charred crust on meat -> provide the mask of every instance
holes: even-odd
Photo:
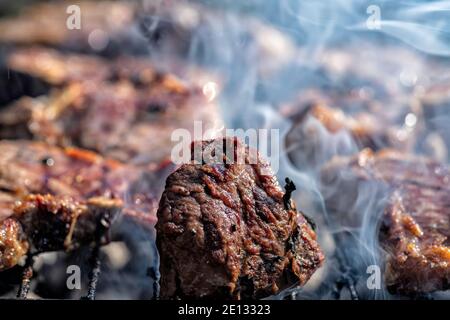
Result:
[[[352,224],[361,223],[352,218],[367,216],[358,214],[357,210],[367,210],[354,205],[358,196],[359,186],[367,186],[379,193],[384,208],[380,212],[378,231],[378,238],[381,249],[381,257],[385,264],[385,283],[389,292],[409,296],[443,290],[448,290],[450,257],[448,220],[450,202],[448,180],[450,170],[447,166],[421,156],[411,155],[388,149],[376,152],[365,149],[355,156],[347,157],[336,157],[321,170],[322,182],[325,187],[337,191],[326,195],[325,202],[328,210],[333,213],[335,219],[340,219]],[[342,197],[342,192],[346,192],[346,197]]]
[[[153,172],[130,167],[88,151],[72,148],[63,149],[38,142],[1,140],[0,145],[0,157],[3,162],[0,171],[0,207],[2,215],[0,222],[0,271],[13,268],[28,254],[34,254],[51,251],[71,251],[83,246],[93,246],[102,245],[109,242],[109,231],[116,217],[122,212],[131,219],[142,221],[147,226],[155,222],[152,212],[156,206],[156,198],[152,196],[153,188],[147,186],[151,174],[153,178]],[[132,197],[134,203],[124,211],[122,200],[125,192]],[[139,196],[139,202],[134,202],[135,196]],[[14,170],[4,170],[10,167]]]
[[[297,244],[299,239],[299,231],[300,230],[296,229],[289,238],[286,244],[288,245],[286,247],[287,251],[296,251],[297,248],[296,247]]]
[[[302,214],[306,220],[307,222],[310,226],[312,230],[316,231],[317,229],[317,225],[313,218],[312,217],[308,215],[303,212],[302,213]]]
[[[285,179],[286,186],[285,184],[285,193],[283,196],[283,200],[285,209],[288,210],[292,210],[291,200],[293,191],[297,190],[296,189],[296,187],[293,181],[287,177]]]
[[[161,198],[158,211],[157,236],[157,246],[160,254],[161,292],[161,299],[192,298],[201,298],[252,299],[266,297],[292,285],[304,285],[322,262],[324,257],[316,241],[316,235],[304,218],[294,209],[295,205],[291,199],[291,209],[286,210],[282,190],[273,175],[262,175],[262,168],[267,168],[267,163],[260,158],[257,164],[251,164],[248,157],[249,149],[235,138],[224,138],[224,141],[208,141],[194,142],[202,153],[217,142],[230,146],[236,151],[240,148],[246,152],[245,163],[230,163],[210,165],[206,162],[184,164],[167,178],[165,190]],[[288,189],[292,191],[292,183]]]

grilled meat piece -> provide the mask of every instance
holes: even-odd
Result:
[[[115,161],[105,159],[92,152],[69,148],[65,150],[42,143],[37,143],[25,141],[8,141],[2,140],[0,144],[0,184],[1,192],[10,195],[27,195],[31,193],[61,195],[86,198],[107,195],[122,196],[123,180],[123,175],[131,174],[132,170]]]
[[[283,203],[283,194],[273,174],[268,172],[269,164],[258,156],[258,161],[252,162],[251,152],[255,152],[234,138],[227,138],[193,143],[192,155],[198,147],[204,156],[209,154],[217,145],[218,150],[232,150],[227,159],[234,159],[234,163],[224,164],[224,159],[220,154],[218,164],[185,164],[168,177],[165,190],[159,204],[157,228],[157,245],[160,253],[161,297],[165,299],[178,298],[227,298],[235,299],[258,298],[274,294],[287,286],[296,284],[301,285],[305,284],[324,259],[323,255],[316,241],[316,236],[302,214],[297,213],[294,205],[287,210]],[[237,159],[243,159],[243,163],[236,163]]]
[[[6,53],[6,66],[9,70],[22,73],[48,83],[54,86],[61,86],[72,82],[125,81],[131,82],[134,86],[151,91],[162,89],[171,90],[181,89],[181,91],[200,87],[209,81],[219,82],[219,77],[215,74],[196,67],[189,65],[177,60],[172,60],[163,64],[159,61],[146,57],[140,57],[120,56],[109,59],[86,54],[62,52],[54,49],[36,46],[22,48],[14,48]],[[189,79],[188,83],[180,79]]]
[[[44,45],[66,50],[114,56],[126,54],[139,55],[153,55],[157,58],[168,53],[185,58],[192,58],[192,54],[200,54],[204,46],[209,46],[209,59],[224,59],[222,50],[212,51],[211,40],[223,41],[222,29],[232,27],[235,31],[233,36],[239,43],[230,44],[237,45],[245,51],[254,53],[255,59],[264,60],[261,72],[277,70],[295,56],[295,47],[291,40],[278,30],[267,25],[248,15],[236,20],[225,17],[219,12],[200,4],[178,2],[170,3],[147,2],[140,4],[124,1],[79,1],[75,3],[68,1],[61,1],[57,3],[29,5],[19,16],[0,19],[0,42],[9,44],[28,45]],[[73,5],[78,5],[81,13],[81,28],[69,28],[74,21],[74,10]]]
[[[365,148],[370,148],[376,151],[385,148],[392,148],[406,152],[416,151],[425,129],[422,114],[422,107],[418,98],[425,85],[425,78],[417,75],[426,74],[431,62],[424,61],[422,56],[400,47],[385,45],[382,50],[384,54],[379,54],[380,48],[370,42],[361,41],[357,47],[351,43],[345,48],[328,48],[317,54],[315,71],[307,77],[308,81],[300,83],[302,90],[294,101],[281,107],[283,113],[293,122],[285,142],[289,157],[297,167],[303,169],[307,166],[317,170],[334,155],[351,155]],[[300,49],[299,55],[306,61],[309,54],[307,50]],[[308,61],[300,72],[310,73],[311,65]],[[411,61],[408,70],[404,70],[404,61]],[[412,93],[417,84],[417,92]],[[282,85],[285,81],[279,81]]]
[[[132,161],[140,164],[159,163],[170,156],[173,144],[171,137],[175,129],[186,129],[193,135],[196,120],[202,126],[203,132],[208,129],[217,130],[222,127],[217,105],[206,96],[199,84],[205,76],[199,73],[195,81],[187,83],[173,74],[157,71],[151,62],[138,59],[122,58],[105,65],[112,67],[106,71],[100,67],[96,76],[106,81],[92,80],[89,72],[98,69],[90,64],[89,57],[56,54],[58,59],[50,58],[48,64],[38,64],[37,76],[48,78],[58,78],[59,88],[54,90],[50,96],[32,99],[25,97],[0,111],[0,138],[30,138],[61,146],[76,146],[96,151],[103,155],[122,161]],[[23,71],[35,72],[29,60],[24,58]],[[55,54],[48,50],[38,49],[38,55]],[[29,56],[33,52],[19,51],[17,55]],[[80,65],[75,64],[65,63],[71,59],[78,61]],[[180,74],[185,74],[183,70],[179,69]],[[57,76],[51,74],[58,74],[61,68],[61,74]]]
[[[22,200],[18,200],[12,209],[13,214],[5,220],[0,222],[0,271],[15,266],[25,254],[61,250],[69,251],[84,245],[104,242],[105,231],[109,229],[112,221],[123,207],[120,200],[101,197],[91,198],[85,201],[78,201],[70,197],[44,195],[29,195]]]
[[[6,63],[10,69],[24,73],[43,80],[52,85],[59,85],[74,81],[96,81],[108,79],[111,75],[112,71],[106,60],[93,56],[77,54],[65,54],[55,50],[36,47],[30,47],[15,50],[8,55]]]
[[[422,137],[421,146],[424,153],[433,157],[442,162],[448,162],[450,159],[449,155],[450,145],[450,130],[448,125],[450,110],[450,82],[446,80],[426,86],[420,94],[420,101],[423,106],[423,110],[427,131],[427,135]],[[448,66],[435,66],[436,71],[447,67]]]
[[[409,185],[393,195],[390,204],[386,210],[383,222],[381,235],[383,246],[390,256],[387,262],[386,270],[386,284],[389,290],[393,292],[408,294],[418,292],[430,292],[438,290],[446,290],[450,288],[450,203],[449,190],[438,190],[430,188],[423,188],[413,185]]]
[[[40,3],[26,6],[18,16],[4,18],[0,20],[0,28],[2,32],[0,36],[0,42],[24,45],[37,44],[48,45],[64,49],[108,54],[117,51],[116,45],[120,42],[124,50],[131,49],[133,42],[142,39],[139,43],[141,47],[146,48],[144,37],[133,37],[135,23],[135,5],[129,2],[109,1],[79,1],[75,3],[70,1],[60,1],[56,3]],[[77,20],[81,24],[79,29],[76,24]]]
[[[7,219],[0,222],[0,271],[7,269],[18,264],[21,259],[27,254],[29,248],[29,244],[20,224],[17,220],[13,219]]]
[[[355,226],[358,220],[368,219],[363,211],[369,204],[364,194],[368,192],[377,201],[383,204],[380,232],[380,243],[387,253],[386,260],[387,264],[385,278],[387,287],[391,292],[405,294],[423,293],[449,289],[450,277],[449,269],[450,261],[450,189],[449,185],[450,175],[449,168],[425,158],[410,156],[393,151],[381,151],[375,154],[367,149],[356,156],[347,158],[334,158],[322,171],[323,192],[328,210],[335,215],[336,220],[349,220]]]
[[[414,143],[414,127],[401,127],[394,124],[389,125],[378,117],[365,112],[358,113],[354,116],[347,115],[343,110],[319,104],[312,104],[291,116],[293,124],[286,137],[285,143],[290,160],[298,167],[309,167],[318,168],[335,155],[350,155],[361,149],[368,148],[375,150],[388,147],[406,151],[411,150]]]
[[[32,139],[32,134],[28,125],[29,120],[32,118],[32,113],[33,107],[36,103],[32,98],[24,97],[0,109],[0,137],[3,139]]]
[[[167,174],[168,166],[160,166],[156,168],[136,168],[103,158],[94,153],[72,148],[62,149],[42,143],[19,141],[0,141],[0,254],[2,268],[12,267],[27,251],[31,253],[64,249],[69,250],[103,239],[108,229],[108,224],[121,210],[125,216],[149,225],[154,224],[158,198],[162,191],[159,186]],[[127,199],[126,203],[122,203],[120,199]],[[97,235],[96,230],[104,230]]]
[[[186,2],[161,3],[149,2],[144,5],[141,18],[141,29],[144,35],[148,40],[151,47],[151,54],[159,55],[176,54],[191,61],[194,56],[200,62],[220,61],[224,65],[231,62],[235,68],[241,56],[230,61],[223,51],[223,31],[232,28],[233,32],[227,34],[226,40],[229,45],[238,55],[240,50],[247,53],[251,52],[253,59],[264,62],[258,65],[258,70],[263,76],[278,71],[295,57],[296,51],[295,45],[289,37],[279,30],[270,26],[249,15],[242,14],[236,17],[224,16],[222,12],[198,3]],[[204,47],[208,48],[208,55],[206,61],[204,55]],[[219,43],[211,43],[215,41]]]

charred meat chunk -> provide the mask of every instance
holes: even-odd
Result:
[[[416,292],[429,292],[449,289],[450,277],[450,209],[449,190],[438,190],[410,185],[403,188],[392,196],[390,203],[385,212],[381,236],[384,249],[388,252],[389,257],[387,261],[386,284],[389,290],[393,292],[408,294]]]
[[[21,259],[28,253],[29,244],[20,224],[17,220],[8,218],[0,223],[0,271],[10,268],[18,264]]]
[[[423,114],[427,131],[426,132],[427,134],[422,137],[421,141],[422,152],[433,157],[441,162],[449,162],[450,138],[450,130],[448,125],[450,110],[450,83],[448,80],[444,82],[440,82],[427,86],[420,97],[420,101],[423,107]],[[439,65],[436,69],[441,69],[444,67]]]
[[[148,226],[154,225],[158,199],[160,193],[158,185],[163,181],[167,174],[164,166],[152,169],[135,168],[116,161],[106,159],[92,152],[71,148],[62,149],[44,143],[24,141],[10,141],[2,140],[0,144],[0,259],[1,269],[12,267],[27,253],[35,253],[58,250],[72,250],[82,246],[105,241],[111,223],[121,212],[128,218]]]
[[[449,269],[450,261],[450,189],[449,185],[450,171],[447,166],[435,162],[426,158],[405,155],[398,152],[385,150],[375,153],[365,150],[356,156],[350,157],[336,157],[322,170],[323,192],[328,210],[340,220],[350,219],[353,223],[364,218],[364,209],[358,203],[368,204],[363,195],[366,191],[376,195],[377,201],[382,202],[380,233],[380,243],[386,254],[386,270],[385,279],[387,287],[391,292],[409,295],[449,289],[450,277]]]
[[[22,9],[18,16],[0,18],[0,27],[3,31],[0,35],[0,42],[21,45],[29,45],[38,44],[56,47],[61,49],[112,55],[118,51],[116,47],[120,41],[124,51],[130,49],[132,43],[131,39],[133,32],[132,28],[135,23],[135,5],[129,2],[121,1],[80,1],[76,2],[77,7],[73,7],[74,3],[67,1],[61,1],[57,3],[36,3],[28,5]],[[68,19],[66,13],[75,14],[80,10],[82,17],[81,21],[75,17],[74,19]],[[76,28],[78,21],[82,24],[82,28]],[[142,38],[140,45],[145,48],[144,40]],[[71,29],[67,28],[65,23],[70,23]],[[137,41],[138,37],[134,36],[133,40]],[[123,45],[125,43],[130,45]]]
[[[52,85],[60,85],[74,81],[97,81],[109,78],[111,71],[106,61],[98,57],[78,54],[65,54],[55,50],[36,47],[28,47],[30,48],[17,49],[11,52],[7,57],[7,67],[13,70],[21,72],[42,80]]]
[[[28,76],[56,87],[62,86],[75,82],[92,82],[96,84],[103,81],[110,82],[117,82],[126,81],[138,88],[150,91],[163,91],[172,90],[172,94],[193,90],[198,90],[208,81],[221,82],[218,73],[207,71],[202,68],[189,65],[176,60],[160,65],[158,60],[147,57],[136,57],[123,55],[108,59],[98,56],[79,53],[65,52],[39,46],[9,49],[5,54],[5,66],[8,70]]]
[[[198,82],[207,83],[207,79],[199,81],[203,76],[196,73],[196,81],[188,82],[173,74],[158,71],[152,63],[143,59],[121,58],[107,64],[104,60],[88,56],[59,54],[50,50],[36,48],[32,50],[19,50],[13,53],[10,58],[12,68],[31,73],[57,83],[58,87],[51,91],[50,95],[33,99],[25,97],[0,110],[0,138],[15,139],[33,139],[64,147],[73,146],[92,150],[113,159],[140,164],[158,163],[169,158],[173,144],[171,137],[173,131],[180,128],[185,129],[192,133],[196,122],[202,125],[203,130],[211,129],[218,130],[223,126],[218,108],[212,96],[206,97]]]
[[[124,176],[129,175],[130,180],[137,175],[138,171],[133,175],[133,168],[127,167],[116,161],[106,159],[93,152],[72,148],[61,149],[44,143],[19,140],[15,141],[1,140],[0,145],[0,189],[2,196],[25,196],[29,194],[47,194],[85,198],[101,196],[121,196],[124,191]]]
[[[251,152],[256,152],[234,138],[220,138],[212,141],[194,142],[192,146],[192,155],[199,153],[194,150],[201,150],[203,156],[211,152],[220,160],[215,164],[205,162],[184,164],[168,177],[165,190],[159,204],[157,228],[157,244],[160,255],[161,295],[162,299],[185,298],[216,298],[239,299],[259,298],[273,294],[288,286],[305,284],[324,259],[322,252],[316,240],[316,236],[302,214],[297,212],[294,204],[289,208],[285,208],[283,201],[283,193],[267,162],[258,155],[256,161],[252,161]],[[240,152],[242,152],[242,161],[237,161]],[[229,163],[223,157],[234,160]],[[230,155],[224,155],[230,150]]]
[[[346,114],[342,109],[330,107],[320,103],[314,103],[291,115],[292,125],[286,137],[285,143],[290,160],[298,167],[319,167],[335,155],[350,155],[361,149],[368,148],[377,150],[388,147],[406,151],[411,150],[414,142],[414,128],[402,127],[388,121],[384,121],[375,115],[365,112],[360,112],[354,115]]]
[[[33,254],[43,252],[61,250],[69,251],[82,246],[96,243],[100,244],[104,239],[105,233],[109,228],[113,220],[123,207],[119,199],[91,198],[85,201],[78,201],[68,197],[45,195],[30,195],[16,203],[12,209],[13,213],[10,217],[0,223],[0,271],[15,266],[26,253]]]

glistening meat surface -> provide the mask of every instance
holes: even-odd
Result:
[[[158,210],[157,237],[157,245],[160,253],[161,291],[161,298],[230,298],[235,299],[258,298],[274,294],[289,286],[305,284],[314,272],[322,263],[324,257],[316,240],[316,236],[302,214],[297,212],[292,202],[290,208],[285,208],[283,201],[283,193],[274,175],[263,170],[270,168],[267,162],[259,157],[258,162],[252,164],[249,157],[249,149],[235,138],[193,143],[194,150],[198,145],[203,152],[221,142],[232,150],[231,157],[237,160],[237,150],[244,151],[244,163],[185,164],[169,176]]]
[[[354,115],[350,115],[340,108],[334,108],[319,102],[313,102],[305,107],[298,106],[284,112],[293,113],[290,117],[292,121],[292,125],[286,137],[285,142],[289,157],[293,164],[299,168],[309,167],[319,168],[335,155],[351,155],[360,150],[367,148],[374,150],[379,150],[387,147],[408,152],[412,151],[417,133],[414,128],[400,125],[384,119],[377,113],[372,114],[366,111],[361,111]]]
[[[169,168],[145,169],[125,165],[114,160],[108,160],[94,153],[73,148],[63,149],[42,143],[19,141],[0,141],[0,269],[12,268],[27,252],[34,253],[57,250],[70,250],[96,242],[103,241],[111,223],[120,212],[150,226],[154,223],[159,190],[158,186],[165,177]]]
[[[11,209],[12,215],[5,220],[0,222],[0,271],[14,266],[28,253],[34,254],[42,252],[62,250],[69,251],[84,245],[99,244],[106,241],[105,236],[113,221],[123,208],[120,200],[101,197],[91,198],[85,201],[67,197],[44,195],[30,195],[17,201]]]
[[[13,70],[19,71],[45,80],[56,85],[48,96],[33,99],[24,97],[0,110],[0,139],[33,139],[64,147],[74,146],[95,151],[104,156],[121,161],[144,165],[157,164],[169,158],[174,143],[171,138],[174,130],[183,129],[193,135],[196,121],[203,131],[210,129],[219,130],[223,127],[217,104],[213,101],[218,92],[212,92],[214,96],[206,97],[201,86],[215,78],[197,71],[180,71],[190,81],[185,81],[182,77],[158,70],[153,62],[143,59],[124,57],[110,61],[86,55],[62,54],[52,50],[39,48],[17,50],[11,53],[9,67]],[[194,75],[185,75],[190,72]]]
[[[386,284],[391,293],[416,294],[449,289],[450,279],[450,172],[448,167],[425,158],[409,156],[393,151],[382,151],[375,153],[365,150],[353,157],[334,158],[322,171],[322,183],[327,207],[331,214],[342,220],[349,219],[354,223],[365,218],[364,214],[378,214],[378,212],[367,212],[356,203],[363,198],[362,192],[369,190],[385,208],[381,213],[380,243],[386,253]]]

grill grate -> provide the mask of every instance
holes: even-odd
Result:
[[[340,275],[335,282],[332,294],[335,299],[340,299],[343,288],[347,288],[350,294],[350,298],[353,300],[359,300],[359,296],[356,287],[357,280],[347,256],[345,253],[343,248],[346,248],[345,241],[346,234],[345,233],[338,233],[334,234],[334,239],[336,243],[336,246],[338,249],[335,256],[339,265]]]
[[[91,254],[90,261],[91,270],[89,274],[89,282],[87,295],[81,299],[90,300],[95,300],[97,286],[101,271],[100,249],[100,245],[96,245],[93,249]],[[27,257],[23,272],[21,282],[16,296],[18,300],[19,299],[26,300],[31,286],[31,280],[34,274],[33,266],[35,257],[32,255],[27,256]]]
[[[90,258],[91,270],[89,276],[89,281],[88,292],[87,296],[82,299],[91,300],[95,300],[97,286],[99,278],[101,271],[100,251],[100,247],[101,246],[97,245],[93,248],[92,254]]]
[[[335,286],[333,289],[333,298],[337,300],[341,299],[341,293],[344,288],[347,288],[349,291],[351,300],[359,300],[359,297],[356,289],[355,282],[355,281],[351,275],[347,273],[345,273],[336,281]]]
[[[24,269],[22,274],[22,278],[17,295],[18,300],[19,299],[27,299],[27,296],[29,292],[30,288],[31,279],[33,276],[34,270],[33,272],[34,256],[32,255],[28,255],[26,261]]]
[[[81,299],[88,300],[95,300],[98,281],[101,273],[100,246],[101,248],[102,238],[103,234],[107,232],[111,225],[112,221],[110,215],[104,215],[98,220],[96,231],[96,239],[89,261],[90,266],[88,291],[86,296]],[[34,273],[33,266],[34,260],[34,256],[30,254],[27,257],[22,276],[22,278],[17,295],[17,299],[26,299],[30,290],[31,279]]]

